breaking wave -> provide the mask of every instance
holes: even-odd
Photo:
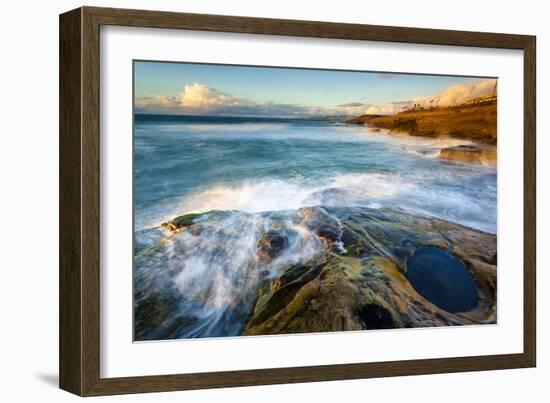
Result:
[[[442,148],[467,143],[463,140],[414,138],[409,136],[389,135],[384,131],[355,126],[308,122],[258,121],[230,123],[231,119],[220,119],[216,122],[200,118],[181,123],[182,119],[150,118],[137,123],[135,134],[135,192],[134,197],[135,241],[134,304],[141,304],[142,313],[150,322],[135,325],[144,331],[137,340],[240,335],[258,297],[258,283],[278,277],[290,267],[319,259],[326,249],[325,241],[304,215],[303,208],[314,207],[325,215],[322,220],[338,230],[339,222],[328,212],[356,207],[391,208],[437,217],[496,234],[497,183],[495,167],[448,162],[435,158]],[[158,226],[162,223],[188,213],[201,213],[192,229],[179,232],[171,236]],[[261,246],[265,235],[281,236],[284,247],[268,259],[262,260]],[[159,305],[174,315],[157,323]]]
[[[240,334],[256,299],[259,281],[280,276],[286,268],[310,261],[323,255],[325,248],[324,241],[304,223],[298,211],[276,213],[254,214],[235,212],[205,214],[200,221],[198,231],[185,231],[163,241],[163,252],[157,256],[140,258],[138,253],[135,276],[137,280],[138,295],[137,304],[143,299],[154,298],[157,290],[161,290],[165,298],[171,298],[172,293],[176,295],[177,305],[172,307],[174,315],[164,327],[146,332],[146,338],[179,338],[210,337]],[[261,237],[273,231],[280,233],[288,243],[278,256],[263,260],[257,250]],[[147,242],[152,230],[137,232],[138,242]],[[171,329],[171,323],[185,323],[183,328]],[[157,239],[164,234],[156,234]]]
[[[219,184],[190,194],[177,201],[173,200],[174,205],[159,211],[155,219],[146,223],[145,227],[156,226],[179,215],[191,213],[200,213],[214,210],[229,211],[240,211],[248,213],[293,210],[305,207],[319,206],[336,207],[368,207],[372,208],[389,207],[433,216],[490,232],[496,232],[494,216],[486,213],[494,208],[495,199],[488,199],[481,203],[464,193],[464,187],[458,184],[454,188],[437,184],[448,180],[443,173],[435,173],[429,178],[424,175],[404,175],[374,172],[374,173],[354,173],[337,175],[319,180],[315,180],[300,177],[288,180],[272,179],[257,181],[245,181],[234,186]]]

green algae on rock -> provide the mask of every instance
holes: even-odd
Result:
[[[256,309],[244,334],[273,334],[412,327],[422,327],[487,323],[496,323],[496,266],[489,263],[496,252],[496,236],[439,219],[412,215],[389,209],[375,210],[364,208],[309,208],[301,211],[311,228],[320,229],[325,221],[331,222],[336,215],[342,225],[341,245],[337,248],[334,241],[327,242],[328,249],[324,261],[320,265],[315,262],[291,270],[300,270],[310,274],[306,282],[303,275],[292,281],[282,282],[275,293],[270,294],[268,289],[263,295],[260,309]],[[419,294],[405,276],[408,258],[418,249],[426,246],[455,250],[454,258],[464,263],[473,279],[479,298],[479,305],[466,312],[449,312],[440,308]],[[271,297],[276,301],[277,309],[269,310]],[[286,287],[293,292],[285,292]]]

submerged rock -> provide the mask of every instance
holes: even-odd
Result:
[[[461,145],[442,149],[439,155],[439,158],[449,160],[453,160],[474,163],[482,163],[495,164],[497,160],[497,148],[493,145],[479,144]]]

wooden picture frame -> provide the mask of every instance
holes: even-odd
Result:
[[[535,285],[536,249],[536,127],[536,42],[534,36],[320,22],[287,20],[87,7],[82,7],[60,15],[60,308],[60,388],[78,395],[86,396],[149,392],[350,379],[532,367],[536,365],[536,289]],[[100,29],[101,25],[110,25],[309,37],[508,49],[518,49],[524,51],[524,282],[524,304],[523,353],[498,355],[284,368],[205,373],[111,378],[100,378],[100,312],[99,301],[100,195],[99,148],[100,80]]]

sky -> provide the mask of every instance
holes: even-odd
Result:
[[[322,115],[358,115],[368,113],[391,114],[415,104],[426,106],[445,106],[461,103],[470,98],[493,94],[496,79],[448,76],[401,74],[284,68],[139,61],[134,63],[134,104],[136,113],[201,115],[236,116],[307,117]]]

